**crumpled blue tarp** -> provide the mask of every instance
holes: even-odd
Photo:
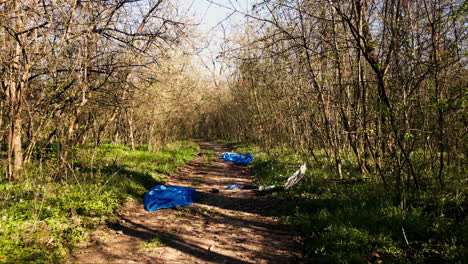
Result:
[[[244,155],[226,152],[221,155],[221,157],[226,161],[230,161],[240,165],[246,165],[250,164],[253,160],[253,155],[249,153],[246,153],[244,157]]]
[[[150,211],[154,211],[159,209],[176,207],[181,206],[190,205],[195,201],[196,195],[196,190],[192,188],[177,186],[171,186],[167,187],[163,185],[157,185],[152,187],[149,191],[145,193],[144,198],[144,206],[145,210]]]

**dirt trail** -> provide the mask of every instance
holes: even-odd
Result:
[[[71,263],[188,263],[302,263],[298,244],[288,233],[286,229],[274,215],[274,209],[265,197],[257,197],[252,190],[225,190],[226,186],[235,183],[251,183],[251,176],[246,168],[219,159],[206,166],[202,157],[197,157],[181,171],[170,177],[168,184],[195,188],[200,195],[198,201],[193,205],[172,209],[165,209],[152,212],[145,211],[142,204],[130,204],[121,210],[120,222],[93,233],[93,243],[81,249],[81,253],[73,256]],[[219,154],[229,150],[223,145],[211,143],[199,143],[202,150],[213,149]],[[155,238],[160,238],[164,244],[158,247],[144,246],[145,242]],[[218,193],[209,192],[214,188],[219,189]]]

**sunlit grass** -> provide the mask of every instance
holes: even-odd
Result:
[[[4,180],[0,182],[0,263],[48,263],[60,261],[83,237],[87,230],[112,219],[120,206],[130,199],[140,200],[147,189],[166,180],[169,175],[183,167],[185,163],[195,156],[199,148],[196,144],[188,142],[178,142],[163,147],[155,151],[145,151],[143,147],[133,151],[129,147],[108,144],[95,148],[82,147],[73,151],[73,159],[66,168],[59,168],[52,152],[47,160],[32,163],[24,172],[24,180],[20,182],[9,182]]]
[[[142,248],[145,249],[150,249],[154,248],[163,247],[165,246],[173,240],[175,239],[175,236],[171,234],[163,233],[159,233],[161,234],[158,234],[154,237],[150,239],[145,241],[142,245]]]
[[[464,263],[468,257],[467,245],[468,223],[466,216],[467,205],[466,198],[468,188],[465,180],[457,174],[447,180],[447,188],[441,189],[429,182],[419,191],[406,194],[406,204],[402,208],[395,185],[386,186],[370,177],[362,177],[355,161],[346,159],[344,168],[348,179],[363,179],[355,182],[342,182],[336,179],[332,163],[326,160],[322,153],[316,153],[320,160],[319,164],[309,160],[307,173],[301,182],[290,190],[271,194],[277,210],[283,217],[285,221],[294,227],[298,235],[303,237],[305,251],[307,255],[332,263],[371,263],[375,262],[392,263]],[[230,144],[239,153],[251,152],[256,157],[250,167],[254,172],[256,181],[263,185],[282,185],[304,161],[298,155],[288,151],[268,153],[257,146],[251,146],[243,144]]]

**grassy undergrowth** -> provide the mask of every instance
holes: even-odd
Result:
[[[120,206],[130,199],[141,199],[147,189],[159,183],[164,182],[167,176],[181,168],[185,163],[195,156],[199,149],[198,145],[188,142],[178,142],[166,146],[156,151],[149,151],[143,147],[133,151],[129,147],[114,145],[103,145],[98,148],[80,148],[72,151],[73,162],[59,166],[53,152],[48,153],[48,158],[40,162],[34,162],[24,172],[24,180],[17,182],[0,181],[0,263],[22,263],[26,262],[43,263],[56,262],[65,257],[74,244],[82,239],[88,230],[113,218]]]
[[[395,186],[384,186],[370,178],[363,178],[357,166],[348,160],[344,169],[348,177],[356,180],[344,182],[333,179],[332,165],[323,160],[320,165],[309,161],[307,175],[298,185],[287,191],[271,194],[286,222],[292,225],[297,232],[303,239],[305,252],[314,262],[327,263],[468,263],[468,221],[466,216],[467,206],[467,182],[464,175],[448,179],[449,184],[443,189],[427,186],[417,192],[407,193],[406,206],[403,210],[399,203]],[[239,153],[249,152],[254,154],[255,160],[251,165],[258,183],[264,185],[277,184],[281,185],[305,161],[293,152],[278,151],[267,154],[258,147],[240,144],[230,144]]]

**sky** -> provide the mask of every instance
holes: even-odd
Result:
[[[218,58],[216,59],[223,50],[224,37],[230,38],[233,32],[240,29],[245,19],[244,13],[248,12],[255,0],[182,0],[184,8],[190,8],[190,13],[194,18],[196,24],[199,24],[198,31],[205,36],[205,40],[201,46],[203,48],[200,53],[200,59],[204,65],[210,67],[215,71],[220,71],[221,64]],[[235,10],[241,11],[236,13]]]

